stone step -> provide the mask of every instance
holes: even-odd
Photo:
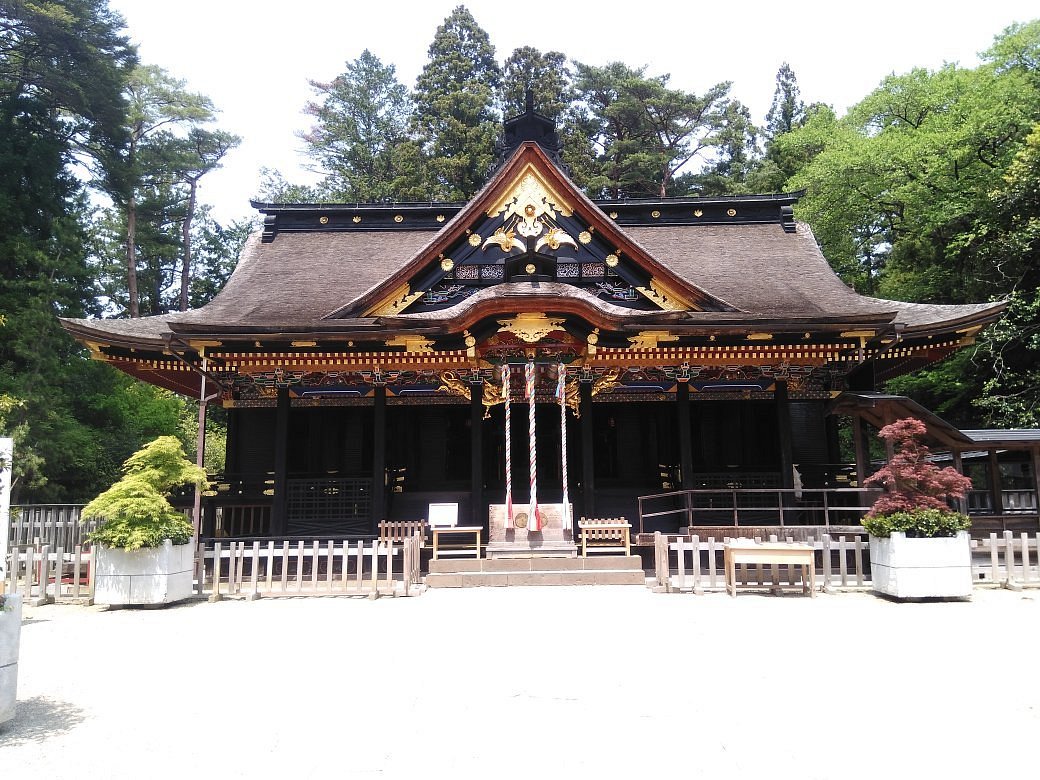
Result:
[[[450,573],[431,573],[426,576],[425,583],[429,588],[527,586],[613,585],[638,585],[645,586],[646,580],[642,570],[598,570],[547,571],[504,571],[492,572],[466,571]]]
[[[477,573],[543,572],[601,571],[642,571],[642,562],[639,556],[609,555],[601,555],[592,557],[550,558],[536,557],[488,559],[441,559],[428,561],[430,574]]]

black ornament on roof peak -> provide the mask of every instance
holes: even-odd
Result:
[[[531,141],[536,142],[555,164],[566,171],[561,157],[563,143],[556,131],[555,121],[538,113],[534,109],[534,90],[528,89],[525,96],[525,112],[504,121],[504,134],[496,141],[496,160],[493,170],[501,166],[524,142]]]

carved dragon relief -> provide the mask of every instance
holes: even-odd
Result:
[[[448,393],[471,401],[473,389],[476,384],[463,379],[457,371],[445,371],[440,374],[441,387],[437,391]],[[613,390],[621,384],[620,379],[625,369],[614,368],[592,380],[591,398]],[[500,386],[485,379],[480,381],[482,396],[481,400],[484,407],[484,419],[490,419],[490,408],[504,402]],[[581,378],[575,377],[565,380],[564,401],[574,414],[576,418],[580,418],[580,392]]]
[[[445,371],[440,374],[441,387],[438,388],[438,392],[445,392],[471,401],[473,388],[477,384],[461,379],[457,371]],[[482,390],[482,404],[484,408],[484,419],[489,419],[491,407],[504,402],[499,389],[489,382],[482,379],[480,383]]]

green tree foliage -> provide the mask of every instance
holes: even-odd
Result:
[[[207,174],[220,167],[223,157],[242,139],[228,132],[195,126],[191,128],[181,143],[179,159],[175,165],[176,175],[187,192],[181,224],[181,262],[178,307],[180,311],[188,311],[195,263],[193,236],[193,229],[198,210],[197,190],[200,180]]]
[[[767,113],[761,135],[764,142],[764,152],[747,182],[754,192],[778,192],[784,190],[786,182],[812,159],[819,150],[812,147],[783,143],[783,137],[804,125],[809,118],[823,112],[833,120],[833,111],[821,104],[813,104],[807,107],[801,99],[796,74],[785,61],[776,74],[776,85],[770,109]]]
[[[145,440],[177,430],[186,402],[172,394],[133,380],[103,363],[87,359],[84,351],[62,331],[57,316],[83,317],[103,312],[105,288],[95,258],[98,210],[88,206],[88,186],[125,200],[130,183],[127,148],[131,135],[127,96],[136,54],[122,33],[122,20],[100,0],[66,0],[61,3],[0,2],[0,313],[0,394],[4,399],[0,431],[14,436],[18,450],[13,497],[14,502],[76,502],[93,495],[116,477],[119,464]],[[221,240],[240,241],[237,227],[225,230],[200,216],[198,261],[213,280],[195,287],[190,294],[209,298],[231,263],[216,250]],[[112,293],[127,305],[125,272]],[[164,180],[158,175],[145,177],[150,182]],[[181,258],[179,241],[172,257]],[[113,256],[120,269],[119,250]]]
[[[60,3],[5,0],[0,3],[0,120],[2,133],[36,133],[61,147],[70,156],[75,149],[89,155],[100,172],[109,168],[124,146],[126,105],[121,92],[129,71],[136,63],[136,52],[122,32],[123,19],[108,9],[106,0],[64,0]]]
[[[941,303],[963,303],[1010,296],[1009,314],[1002,324],[983,335],[977,350],[959,356],[954,362],[889,384],[892,390],[910,392],[948,415],[952,422],[977,422],[980,411],[993,423],[1037,424],[1035,385],[1037,307],[1036,198],[1037,174],[1035,129],[1040,118],[1040,83],[1036,69],[1040,47],[1040,21],[1011,27],[997,38],[981,66],[970,70],[950,64],[936,71],[918,70],[891,76],[840,120],[828,112],[811,116],[802,127],[778,137],[777,146],[812,159],[791,181],[792,186],[809,188],[799,213],[811,223],[827,257],[844,277],[862,291],[888,298]]]
[[[385,65],[367,49],[355,60],[347,63],[345,71],[330,82],[311,81],[310,85],[319,99],[307,105],[306,112],[315,118],[315,125],[302,136],[307,145],[309,154],[326,177],[321,186],[323,198],[345,202],[377,201],[396,196],[399,176],[399,147],[409,140],[409,123],[412,107],[407,90],[397,79],[394,65]]]
[[[805,119],[805,106],[801,99],[796,76],[789,63],[784,62],[779,69],[776,78],[776,86],[771,106],[765,117],[766,123],[763,129],[763,135],[767,142],[800,126]]]
[[[454,9],[437,31],[428,51],[430,58],[418,77],[414,93],[415,112],[413,118],[413,127],[426,161],[424,168],[413,172],[429,186],[428,197],[438,200],[465,200],[475,194],[484,183],[493,159],[494,144],[499,128],[499,116],[495,108],[495,97],[502,74],[495,58],[495,50],[488,36],[465,7],[461,5]]]
[[[131,73],[127,84],[129,140],[121,166],[127,186],[113,193],[123,217],[125,226],[125,257],[128,313],[132,318],[142,315],[138,284],[139,210],[152,218],[152,228],[165,226],[165,213],[174,206],[172,190],[178,174],[183,175],[186,150],[181,137],[214,120],[214,109],[210,100],[204,96],[187,90],[184,82],[154,66],[138,66]],[[215,159],[214,167],[229,147],[238,141],[225,133],[221,140],[225,148]],[[157,310],[154,302],[160,292],[153,287],[149,292],[153,299],[152,314]],[[202,161],[205,153],[198,151],[199,167],[206,168]],[[160,278],[162,274],[153,268],[152,280]]]
[[[705,159],[722,150],[728,140],[725,132],[731,122],[743,123],[747,113],[737,109],[730,114],[729,82],[717,84],[702,96],[668,87],[669,76],[646,77],[646,68],[633,69],[618,61],[603,67],[576,64],[575,86],[578,102],[578,128],[596,151],[596,172],[586,185],[593,194],[610,198],[678,195],[672,183],[676,174],[696,158]]]
[[[188,542],[193,534],[192,524],[171,506],[166,497],[173,487],[187,484],[206,485],[206,472],[186,459],[180,442],[171,435],[157,438],[130,456],[123,465],[121,479],[86,505],[82,513],[83,519],[104,518],[105,522],[88,537],[93,542],[131,550],[143,547],[158,547],[166,538],[179,545]]]
[[[532,90],[535,111],[546,117],[555,121],[561,120],[574,98],[573,90],[571,85],[572,75],[565,55],[557,51],[541,52],[529,45],[514,50],[504,62],[500,101],[506,117],[522,114],[526,109],[526,93],[528,89]]]

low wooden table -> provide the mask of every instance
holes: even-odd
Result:
[[[734,597],[736,596],[736,564],[779,564],[798,565],[803,567],[802,586],[804,593],[807,588],[811,597],[815,596],[814,548],[806,544],[792,544],[773,542],[753,544],[728,544],[724,546],[724,555],[726,586],[728,592]]]
[[[481,556],[481,540],[483,527],[479,526],[447,526],[443,527],[432,527],[432,559],[437,560],[440,554],[449,555],[472,555],[479,560]],[[451,549],[440,551],[439,546],[439,538],[441,534],[451,535],[456,534],[466,534],[475,535],[475,544],[471,549],[468,544],[461,548]]]

